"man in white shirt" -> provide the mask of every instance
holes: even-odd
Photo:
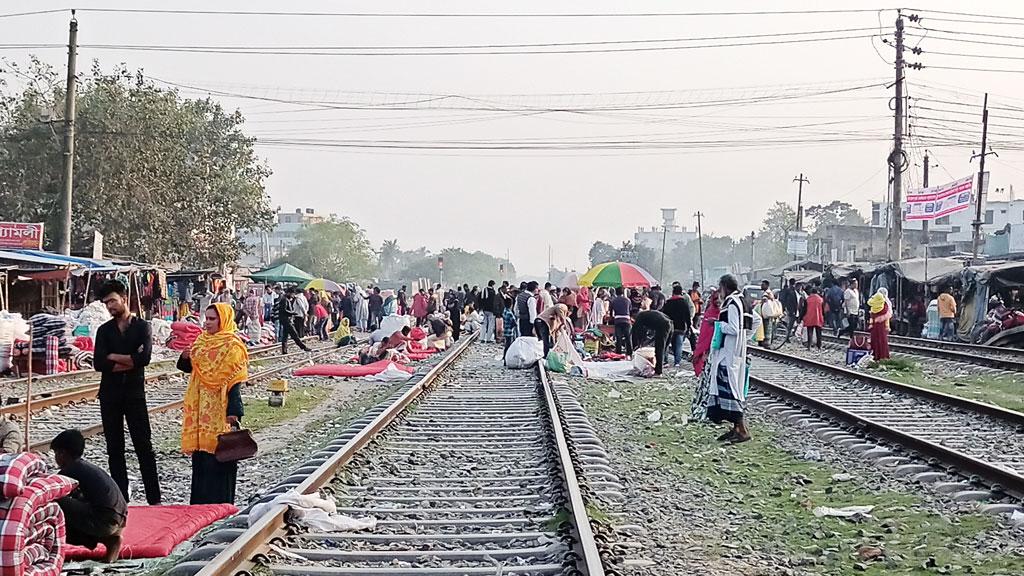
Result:
[[[303,290],[297,289],[295,299],[297,308],[302,313],[301,320],[298,324],[302,326],[300,333],[300,337],[305,337],[306,333],[305,329],[306,323],[305,321],[309,314],[309,302]]]
[[[269,284],[265,286],[265,290],[261,299],[263,307],[265,322],[270,322],[274,304],[277,298],[277,294],[274,292],[274,288]]]
[[[860,296],[857,280],[853,278],[843,292],[843,309],[849,325],[848,330],[851,335],[859,328]],[[847,283],[844,280],[843,284]]]
[[[547,309],[554,306],[555,301],[551,293],[552,285],[550,282],[546,282],[543,289],[540,293],[541,300],[543,304],[543,309]]]

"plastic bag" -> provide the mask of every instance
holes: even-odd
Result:
[[[549,353],[546,360],[547,369],[552,372],[565,373],[567,370],[567,363],[568,355],[552,349]]]
[[[644,377],[651,377],[654,375],[656,363],[655,356],[655,349],[651,347],[645,347],[635,351],[633,358],[633,367],[637,374]]]
[[[711,345],[711,349],[716,350],[721,348],[723,344],[724,335],[723,335],[721,327],[722,322],[716,321],[714,324],[714,333],[712,337]]]
[[[542,342],[538,339],[534,337],[519,337],[510,345],[505,357],[505,363],[508,368],[517,369],[524,369],[533,367],[536,363],[544,357],[544,347]]]

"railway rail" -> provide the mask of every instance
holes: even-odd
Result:
[[[77,428],[87,437],[98,435],[103,431],[100,415],[99,404],[96,398],[99,388],[97,384],[85,386],[32,403],[28,409],[33,410],[30,430],[31,437],[28,448],[32,451],[44,451],[48,449],[50,440],[59,432],[68,428]],[[174,375],[177,382],[147,389],[148,411],[152,414],[180,408],[184,402],[184,391],[188,381],[181,372],[176,371],[147,376],[147,381],[169,378]],[[265,360],[287,358],[287,363],[250,374],[248,382],[252,383],[336,353],[345,353],[349,348],[337,349],[332,345],[308,355],[304,352],[292,353]],[[23,403],[4,407],[5,412],[9,408],[13,414],[24,414],[25,407]]]
[[[96,377],[92,382],[86,383],[75,382],[68,386],[33,392],[29,409],[35,412],[70,403],[80,402],[95,399],[99,388],[99,375],[95,372],[90,373]],[[10,403],[0,407],[0,415],[6,415],[19,416],[25,414],[26,402],[23,400]],[[155,382],[182,375],[177,369],[154,372],[148,372],[145,378],[146,383]],[[249,357],[251,362],[275,361],[284,358],[297,357],[306,353],[300,351],[290,353],[256,358]],[[268,348],[258,351],[264,353],[277,348]],[[333,346],[327,346],[322,348],[314,348],[314,350],[323,350]]]
[[[98,373],[91,369],[84,369],[54,374],[33,375],[32,380],[33,386],[53,382],[60,382],[82,378],[88,381],[98,381]],[[28,377],[19,377],[15,378],[0,378],[0,388],[7,390],[16,389],[17,386],[26,384]],[[259,356],[272,352],[280,347],[280,343],[249,347],[250,357]],[[153,360],[147,368],[151,369],[158,366],[169,365],[173,367],[177,360],[177,355],[173,358]],[[303,339],[305,343],[309,344],[317,342],[316,337],[309,336]],[[4,399],[4,403],[9,403],[10,397]],[[78,382],[83,385],[91,382]]]
[[[607,467],[607,457],[566,388],[553,385],[544,372],[510,371],[493,362],[493,351],[467,338],[450,351],[439,363],[351,427],[259,500],[266,503],[287,490],[333,498],[343,515],[376,517],[376,527],[367,533],[307,531],[287,522],[285,505],[276,504],[249,525],[250,508],[207,536],[207,540],[167,572],[167,576],[230,576],[257,573],[329,576],[526,575],[571,574],[601,576],[607,573],[586,507],[602,494],[614,493],[618,483]],[[599,535],[605,526],[596,524]]]
[[[814,428],[825,429],[833,440],[875,458],[892,458],[891,464],[910,466],[907,473],[926,473],[921,464],[913,464],[914,456],[945,464],[946,472],[927,476],[927,480],[944,482],[963,499],[1000,499],[1005,495],[1018,499],[1024,498],[1024,414],[992,405],[913,386],[778,352],[752,348],[751,384],[754,388],[794,406],[789,416],[797,421],[807,418],[808,412],[835,420],[854,431],[829,429],[827,424],[818,423]],[[976,483],[964,482],[964,477],[977,479]],[[977,490],[982,483],[988,486],[986,491]]]
[[[944,342],[925,339],[890,336],[889,346],[891,351],[903,354],[926,357],[966,364],[981,366],[997,370],[1017,372],[1024,372],[1024,350],[960,343]],[[823,335],[823,341],[838,344],[846,344],[849,338]]]

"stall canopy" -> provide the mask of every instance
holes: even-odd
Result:
[[[264,282],[292,282],[296,283],[309,281],[314,279],[314,276],[288,263],[284,263],[274,267],[251,273],[247,276],[251,279]]]
[[[897,275],[913,282],[925,284],[941,284],[959,279],[964,267],[964,261],[951,258],[913,258],[878,265],[873,271],[864,271],[876,273],[891,271]]]

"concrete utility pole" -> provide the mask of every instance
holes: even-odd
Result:
[[[983,111],[983,125],[981,149],[981,153],[972,155],[972,162],[975,157],[980,157],[976,201],[976,216],[973,224],[972,255],[972,264],[977,264],[979,248],[981,241],[981,230],[984,199],[985,169],[985,156],[996,153],[987,150],[987,142],[988,112],[987,103],[988,95],[986,91],[984,98]]]
[[[804,183],[810,184],[809,179],[804,177],[803,173],[800,173],[799,177],[793,179],[794,182],[798,182],[798,198],[796,214],[796,228],[798,232],[803,230],[802,224],[803,220],[802,195],[802,188]]]
[[[893,259],[898,260],[902,258],[902,238],[903,234],[902,209],[903,197],[902,193],[903,135],[904,113],[903,106],[904,58],[903,54],[904,50],[903,35],[904,26],[902,14],[898,13],[896,24],[895,43],[896,47],[895,70],[894,127],[894,145],[890,160],[893,170],[893,190],[890,209],[891,217],[891,228],[889,256]]]
[[[667,226],[663,224],[663,239],[661,251],[660,276],[659,281],[663,287],[664,285],[665,258],[666,247],[667,233]]]
[[[755,265],[755,247],[754,243],[755,239],[755,233],[753,230],[750,234],[751,263],[751,284],[753,281],[753,276]]]
[[[702,243],[702,229],[701,225],[702,213],[698,211],[695,215],[697,219],[698,243],[700,271],[700,279],[701,287],[703,288],[705,283],[704,280],[704,265]]]
[[[75,131],[76,99],[76,83],[77,34],[78,26],[73,9],[69,29],[68,58],[65,103],[63,152],[64,172],[64,187],[61,199],[61,212],[62,218],[58,246],[58,252],[65,255],[71,255],[72,204]]]
[[[930,166],[929,151],[925,149],[923,160],[923,172],[922,187],[926,189],[929,187],[929,172]],[[929,234],[929,220],[925,219],[922,222],[923,241],[926,247],[926,258],[927,256],[927,247],[930,241]]]

